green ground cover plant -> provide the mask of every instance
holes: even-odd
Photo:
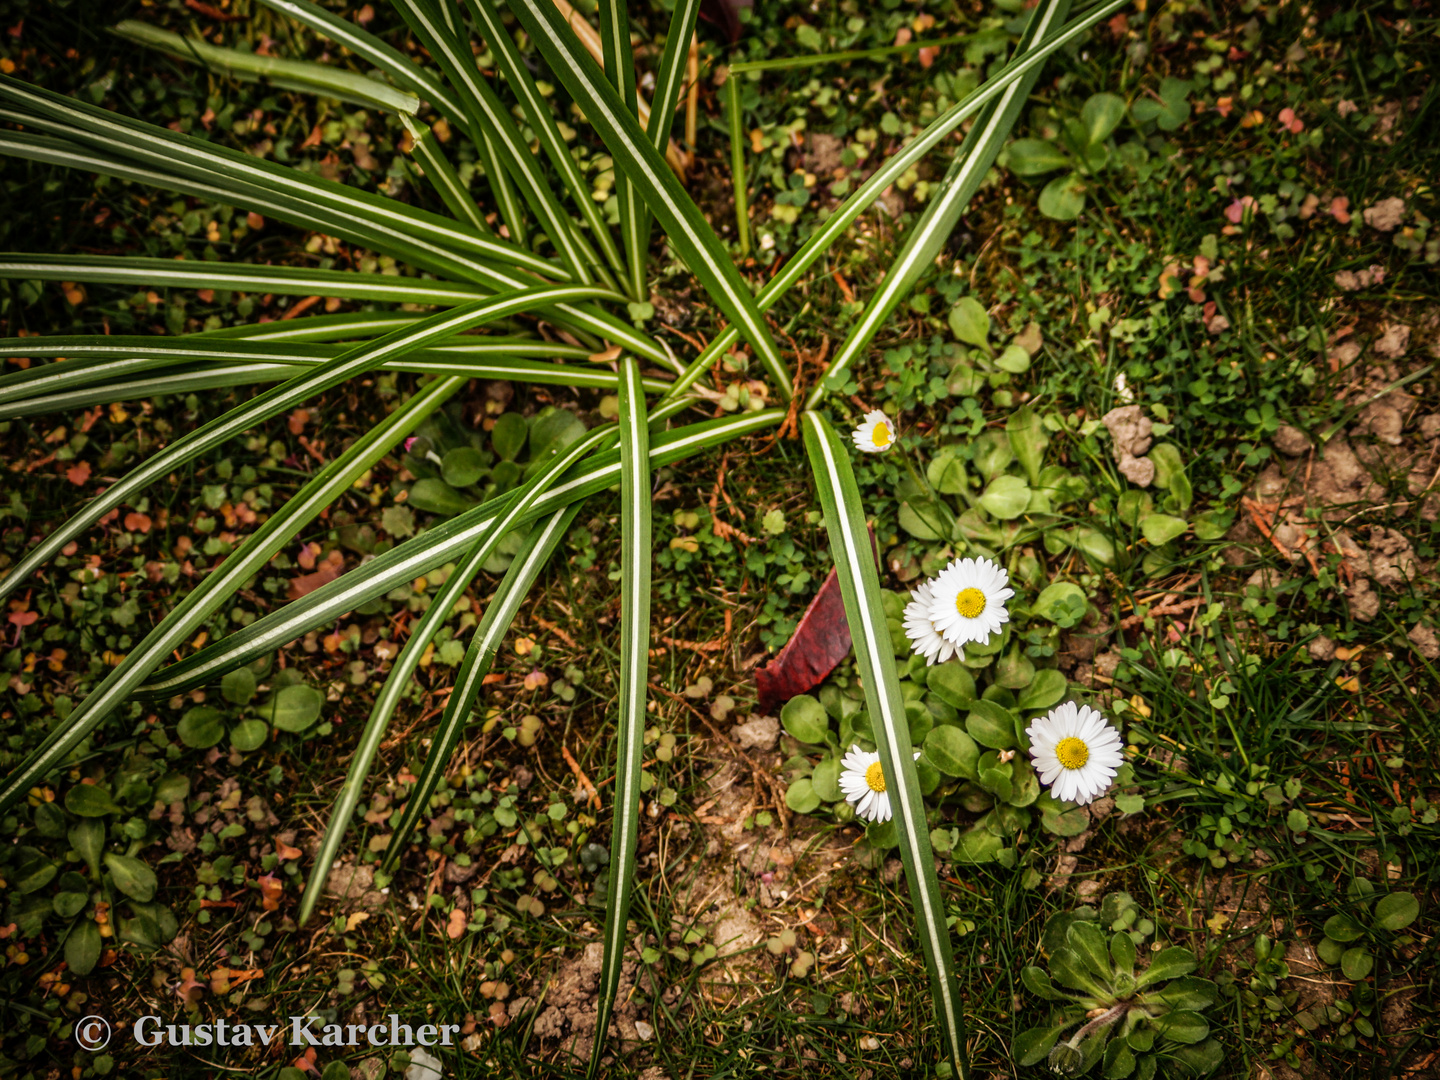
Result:
[[[742,15],[733,41],[698,19],[698,5],[346,4],[238,3],[126,7],[93,27],[76,7],[8,13],[0,60],[0,184],[20,212],[0,223],[1,431],[10,461],[0,520],[5,600],[3,932],[7,1076],[204,1073],[200,1058],[75,1047],[79,1016],[314,1016],[331,1023],[412,1007],[461,1025],[460,1046],[437,1063],[457,1075],[947,1075],[1060,1068],[1093,1074],[1354,1075],[1430,1069],[1434,806],[1434,391],[1433,21],[1422,6],[947,4],[783,5]],[[1002,630],[932,665],[913,653],[905,617],[920,588],[960,557],[993,561],[1014,591]],[[1054,798],[1033,762],[1032,724],[1063,703],[1094,705],[1124,744],[1104,799]],[[854,656],[769,718],[756,709],[753,670],[787,642],[833,567]],[[427,1058],[360,1048],[236,1056],[229,1066],[264,1075],[407,1075]],[[893,819],[866,824],[841,783],[847,753],[874,754]],[[878,409],[888,426],[881,453],[860,453],[848,433]],[[1137,986],[1158,965],[1172,990]]]

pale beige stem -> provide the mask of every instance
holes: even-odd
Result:
[[[584,16],[566,0],[552,0],[555,6],[585,48],[602,68],[604,63],[603,45],[598,33]],[[672,169],[684,180],[685,174],[685,154],[671,138],[667,144],[666,158]],[[637,110],[640,126],[647,129],[651,110],[648,102],[643,94],[637,91]],[[692,64],[696,63],[696,54],[692,43]],[[687,120],[687,133],[690,126]]]

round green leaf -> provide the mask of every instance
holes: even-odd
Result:
[[[1339,942],[1348,942],[1356,940],[1364,935],[1364,929],[1358,922],[1349,915],[1338,914],[1329,918],[1324,925],[1323,930],[1326,937]]]
[[[958,662],[944,662],[929,669],[927,683],[929,690],[947,704],[957,709],[968,709],[978,697],[974,680],[968,669]]]
[[[68,838],[72,849],[78,853],[93,872],[98,872],[105,842],[106,830],[104,825],[100,820],[87,818],[79,822],[69,830]]]
[[[227,673],[222,679],[221,686],[222,694],[228,702],[240,706],[248,704],[256,692],[256,676],[248,667],[241,667]]]
[[[27,894],[37,891],[53,880],[58,872],[58,866],[37,849],[23,846],[18,853],[19,857],[16,865],[6,873],[7,885],[18,893]]]
[[[910,535],[922,540],[938,540],[942,538],[940,530],[945,520],[937,507],[927,500],[916,500],[913,505],[910,501],[902,502],[897,515],[900,526]]]
[[[141,902],[148,902],[154,897],[158,884],[155,873],[142,861],[133,857],[107,853],[104,858],[105,865],[110,872],[116,888],[129,898]]]
[[[466,498],[441,479],[427,477],[416,481],[410,489],[407,499],[408,505],[425,512],[450,517],[463,513],[476,505],[472,500]]]
[[[230,732],[231,745],[236,749],[242,752],[251,752],[263,746],[268,736],[269,728],[264,721],[256,719],[247,719],[234,726]]]
[[[491,443],[498,457],[503,460],[512,461],[517,458],[530,434],[530,430],[523,417],[515,413],[502,413],[496,420],[491,432]]]
[[[1011,344],[1005,348],[995,362],[997,366],[1006,371],[1017,374],[1025,372],[1030,366],[1031,361],[1029,353],[1023,348],[1017,345]]]
[[[840,801],[844,796],[838,785],[840,762],[836,757],[827,757],[816,766],[812,774],[811,783],[814,791],[822,801],[832,803]]]
[[[89,899],[88,891],[66,891],[56,895],[53,904],[55,913],[62,919],[68,919],[72,918],[84,909]]]
[[[1123,119],[1127,107],[1124,99],[1112,93],[1097,93],[1088,98],[1082,107],[1081,114],[1081,121],[1084,126],[1086,137],[1091,145],[1100,143],[1107,139]]]
[[[186,711],[177,727],[177,734],[181,742],[189,747],[197,749],[206,749],[217,744],[225,736],[225,729],[221,721],[222,714],[217,709],[207,706],[195,706]]]
[[[973,828],[963,834],[952,855],[955,862],[977,864],[992,862],[1004,845],[1004,839],[987,829]]]
[[[1419,914],[1419,903],[1414,894],[1404,891],[1389,894],[1379,901],[1374,911],[1374,926],[1389,931],[1397,931],[1413,923]]]
[[[808,814],[817,809],[822,801],[820,795],[815,792],[812,782],[809,778],[802,778],[789,786],[786,793],[786,804],[791,811],[797,813]]]
[[[1007,709],[991,701],[981,700],[974,703],[966,720],[966,730],[973,739],[981,745],[995,749],[1010,749],[1016,746],[1014,717]]]
[[[84,818],[102,817],[108,814],[121,812],[120,807],[114,802],[109,790],[101,786],[81,783],[73,786],[65,794],[65,808],[71,813]]]
[[[100,959],[102,947],[102,941],[98,926],[93,920],[86,919],[76,923],[66,940],[64,952],[67,965],[72,972],[79,976],[89,975]]]
[[[42,802],[33,810],[33,819],[36,829],[41,836],[52,839],[58,839],[65,836],[67,825],[67,819],[61,808],[52,802]]]
[[[1031,492],[1029,486],[1022,478],[1008,474],[998,476],[990,482],[979,501],[981,506],[996,518],[1002,520],[1011,520],[1023,514],[1030,500]]]
[[[1077,173],[1072,172],[1066,175],[1050,181],[1041,192],[1038,202],[1038,207],[1042,214],[1054,220],[1065,221],[1074,221],[1084,208],[1086,202],[1084,185]]]
[[[1340,965],[1342,972],[1346,978],[1352,981],[1359,981],[1365,978],[1371,971],[1374,965],[1374,957],[1367,949],[1361,946],[1356,946],[1344,951],[1341,958]]]
[[[1069,160],[1055,145],[1045,140],[1027,138],[1014,140],[1006,150],[1006,159],[1010,170],[1016,175],[1022,177],[1033,177],[1069,167]]]
[[[466,446],[452,449],[445,454],[442,460],[441,470],[443,481],[455,488],[461,488],[474,484],[486,471],[485,461],[480,451],[472,447]],[[507,416],[513,414],[501,414]]]
[[[1190,527],[1184,519],[1164,514],[1152,513],[1140,519],[1140,527],[1143,535],[1148,542],[1156,546],[1161,546],[1182,535]]]
[[[1151,1021],[1157,1030],[1164,1036],[1176,1042],[1188,1044],[1199,1043],[1209,1035],[1209,1024],[1200,1013],[1183,1010],[1177,1010]]]
[[[923,746],[924,758],[943,774],[954,777],[962,777],[973,780],[978,776],[977,768],[980,752],[974,740],[960,728],[950,725],[940,725],[933,728],[927,736]]]
[[[813,745],[822,745],[829,730],[829,718],[823,707],[817,699],[807,694],[801,694],[789,700],[781,710],[781,722],[788,733],[802,743]]]
[[[1018,706],[1023,713],[1047,709],[1059,702],[1064,696],[1068,685],[1064,675],[1056,669],[1042,669],[1036,672],[1033,679],[1020,695]]]
[[[988,338],[990,327],[990,318],[982,304],[972,296],[965,296],[949,312],[949,324],[956,338],[963,342],[983,348],[988,347]]]
[[[280,730],[295,733],[303,732],[317,721],[326,698],[319,690],[302,684],[293,684],[282,688],[274,695],[269,712],[269,722]]]
[[[172,772],[163,777],[156,785],[154,795],[156,800],[166,805],[181,801],[187,798],[190,790],[190,781],[186,776],[177,772]]]

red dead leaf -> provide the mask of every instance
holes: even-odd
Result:
[[[83,486],[88,480],[91,474],[91,467],[88,462],[82,462],[66,470],[66,478],[73,484],[77,486]]]
[[[302,850],[291,846],[282,841],[277,840],[276,847],[276,853],[279,859],[283,861],[292,860],[300,858],[302,854]]]
[[[337,550],[333,550],[313,573],[301,575],[291,580],[288,592],[288,598],[293,600],[307,595],[338,577],[344,568],[344,556]]]
[[[176,989],[177,996],[188,1005],[199,1003],[207,985],[195,979],[194,968],[182,968],[181,977],[181,983]]]
[[[279,879],[273,874],[268,874],[261,877],[257,880],[263,899],[262,906],[265,911],[274,911],[278,910],[283,892],[283,886]]]
[[[124,520],[124,524],[127,531],[145,534],[149,532],[152,526],[152,520],[148,515],[136,512],[132,512],[127,514]]]
[[[39,616],[37,612],[31,611],[14,611],[8,617],[8,621],[12,624],[18,627],[26,627],[31,625],[36,622]]]
[[[757,707],[761,713],[771,714],[786,701],[819,685],[850,651],[852,641],[836,572],[832,569],[788,642],[772,663],[756,671]]]

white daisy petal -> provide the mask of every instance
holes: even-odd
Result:
[[[883,411],[873,410],[866,414],[861,424],[852,433],[852,439],[859,450],[869,453],[881,453],[889,450],[895,445],[896,431],[894,424]]]
[[[1108,790],[1123,760],[1123,748],[1119,733],[1096,709],[1065,702],[1051,710],[1047,716],[1033,720],[1025,731],[1031,742],[1030,757],[1042,783],[1050,788],[1054,799],[1085,805]]]
[[[927,586],[929,596],[926,614],[934,630],[959,652],[969,642],[983,644],[1002,630],[1009,617],[1004,602],[1015,594],[1008,587],[1008,576],[1004,569],[986,559],[967,558],[953,561]]]

